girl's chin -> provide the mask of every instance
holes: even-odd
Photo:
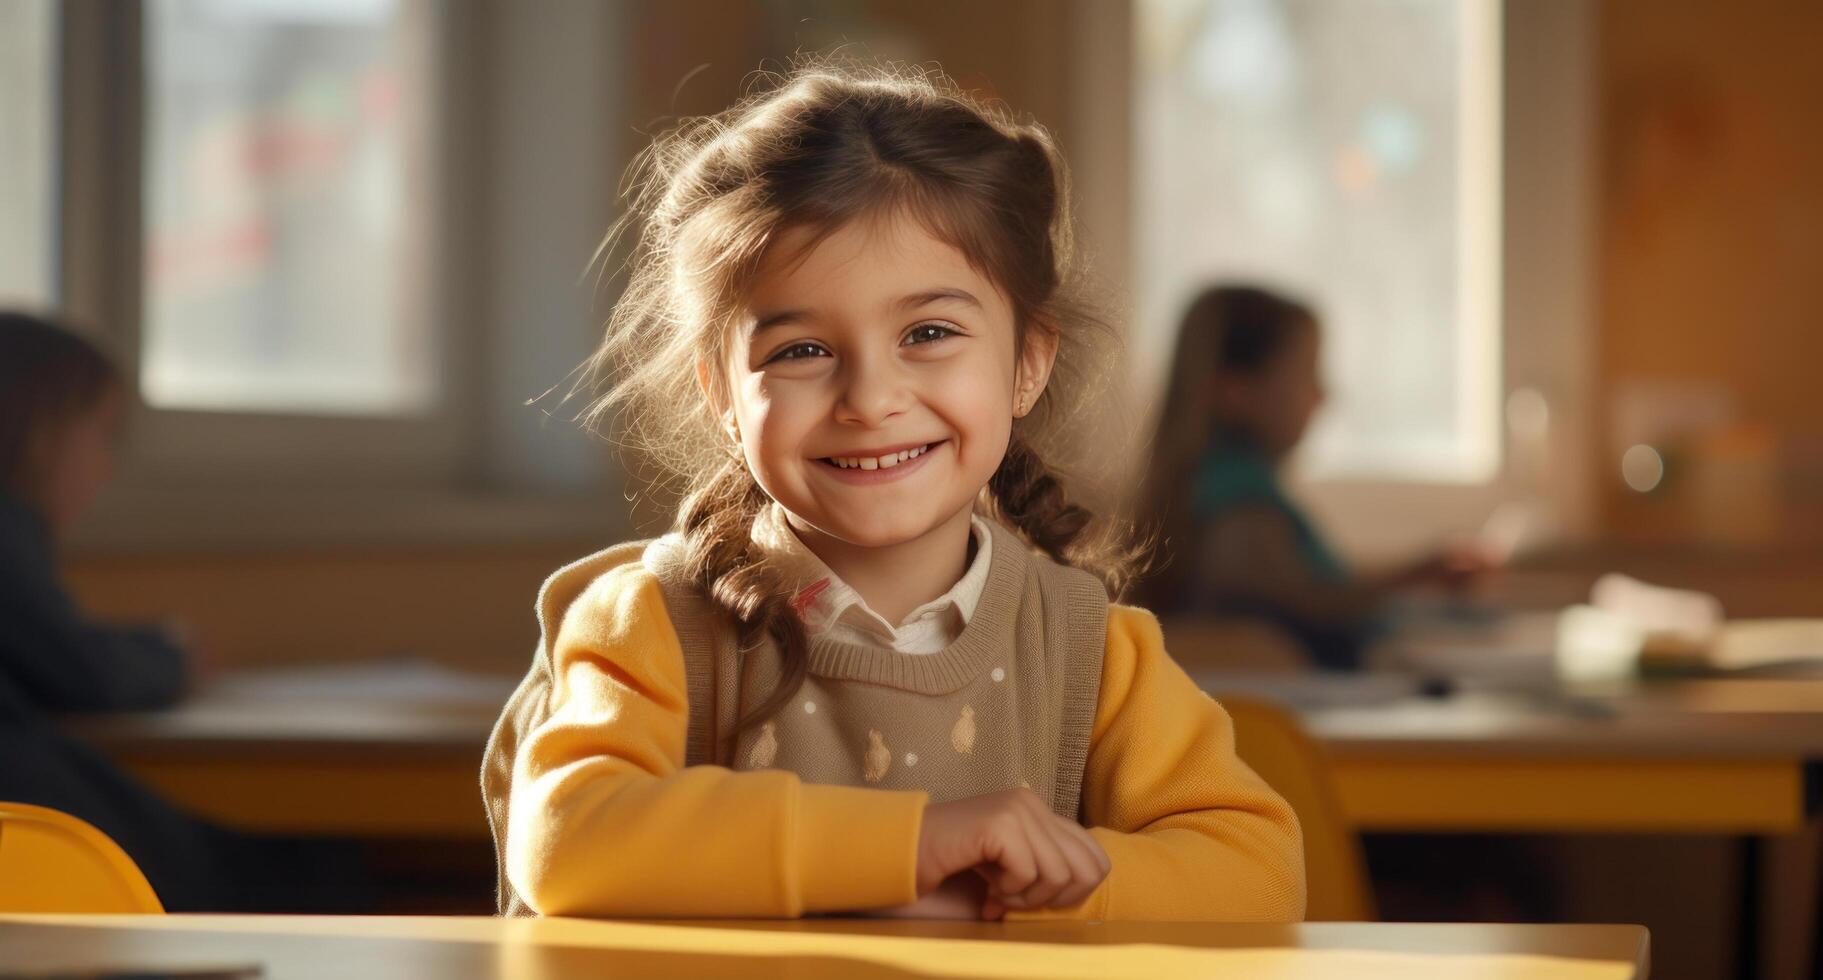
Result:
[[[890,548],[910,543],[930,535],[950,522],[947,516],[933,514],[923,518],[910,520],[901,512],[886,520],[873,521],[851,518],[835,521],[810,519],[806,521],[825,535],[849,546],[863,548]]]

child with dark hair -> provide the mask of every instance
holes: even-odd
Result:
[[[12,717],[31,710],[75,711],[159,707],[175,701],[183,690],[189,667],[186,654],[169,631],[156,628],[113,628],[92,623],[80,615],[55,577],[54,542],[82,512],[111,476],[114,444],[127,404],[125,389],[112,364],[97,349],[71,331],[21,313],[0,313],[0,716]]]
[[[193,662],[175,636],[164,628],[97,625],[82,615],[58,580],[54,546],[111,477],[115,442],[129,403],[128,389],[107,357],[77,334],[46,319],[0,311],[0,800],[51,807],[90,822],[118,843],[139,864],[167,911],[359,911],[369,900],[367,883],[351,847],[342,843],[255,838],[220,828],[174,807],[89,746],[66,735],[54,722],[60,713],[158,708],[178,701],[192,677]]]
[[[1296,639],[1317,666],[1340,669],[1359,667],[1364,648],[1376,633],[1387,597],[1401,588],[1427,584],[1459,584],[1487,569],[1487,560],[1469,548],[1447,549],[1406,566],[1371,575],[1352,572],[1301,507],[1284,491],[1279,472],[1325,399],[1320,364],[1321,327],[1314,311],[1296,300],[1255,286],[1225,285],[1208,288],[1193,301],[1184,315],[1141,501],[1161,551],[1142,596],[1161,617],[1207,614],[1258,618],[1274,624]]]

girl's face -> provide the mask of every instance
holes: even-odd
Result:
[[[1313,323],[1296,328],[1284,347],[1257,372],[1220,379],[1217,387],[1223,391],[1227,418],[1236,419],[1260,442],[1260,448],[1276,459],[1288,455],[1301,440],[1315,414],[1327,398],[1321,374],[1320,332]]]
[[[113,476],[116,446],[124,415],[125,399],[120,390],[112,389],[103,394],[96,404],[63,423],[40,449],[45,459],[42,504],[45,520],[55,532],[63,532],[83,513]]]
[[[771,248],[736,320],[726,372],[730,388],[724,418],[734,427],[747,465],[761,487],[789,513],[800,532],[820,533],[855,546],[882,547],[905,543],[962,518],[1006,455],[1014,415],[1028,409],[1046,383],[1055,347],[1045,330],[1028,330],[1023,356],[1016,354],[1014,314],[1006,297],[955,248],[930,234],[917,221],[884,219],[852,221],[805,252],[811,231],[789,230]]]

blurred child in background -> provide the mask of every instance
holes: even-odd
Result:
[[[1381,626],[1386,599],[1400,589],[1429,584],[1458,587],[1485,570],[1488,563],[1470,548],[1447,549],[1400,568],[1374,574],[1354,574],[1282,485],[1280,471],[1326,398],[1320,370],[1321,327],[1310,307],[1260,288],[1224,284],[1204,291],[1190,306],[1183,319],[1141,502],[1141,517],[1155,523],[1161,555],[1143,589],[1143,598],[1159,616],[1231,616],[1263,619],[1295,638],[1316,666],[1353,670]]]
[[[98,350],[72,332],[23,314],[0,314],[0,624],[0,712],[11,717],[29,709],[60,711],[147,708],[171,704],[183,691],[191,664],[173,631],[154,627],[111,627],[90,622],[79,613],[57,580],[53,546],[112,476],[115,442],[126,412],[127,396],[114,367]]]
[[[61,713],[159,708],[177,702],[194,678],[197,666],[174,630],[159,627],[102,625],[83,617],[58,579],[56,544],[112,476],[116,440],[129,406],[129,391],[112,363],[85,339],[53,322],[25,314],[0,312],[0,800],[51,807],[90,822],[118,843],[139,865],[168,911],[356,911],[370,900],[354,854],[346,845],[244,837],[177,809],[93,749],[61,732],[54,719]]]

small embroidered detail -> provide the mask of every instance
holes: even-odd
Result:
[[[802,618],[807,608],[825,591],[830,587],[832,580],[828,577],[824,577],[801,589],[790,601],[794,611]]]
[[[760,733],[750,751],[749,764],[750,769],[765,769],[771,767],[775,759],[779,745],[776,735],[776,723],[768,719],[762,726]]]
[[[815,702],[811,701],[805,701],[803,707],[806,714],[814,714],[817,709]]]
[[[905,756],[905,761],[908,766],[916,766],[919,758],[916,753],[908,752]]]
[[[966,705],[961,708],[960,716],[952,728],[951,737],[952,747],[960,754],[971,754],[976,737],[976,723],[972,706]]]
[[[990,675],[993,682],[998,683],[1004,681],[1007,672],[1001,667],[994,667]]]
[[[880,730],[869,730],[870,745],[865,755],[863,776],[868,783],[877,783],[881,781],[892,764],[892,753],[884,743]]]

